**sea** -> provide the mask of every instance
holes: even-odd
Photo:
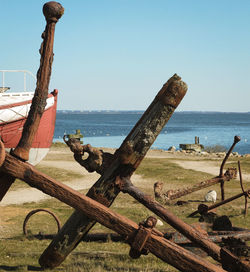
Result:
[[[212,112],[188,112],[184,111],[174,113],[155,141],[151,148],[167,150],[173,146],[178,150],[180,144],[195,143],[195,136],[199,137],[199,143],[207,147],[220,146],[229,149],[233,142],[235,135],[240,136],[241,140],[235,147],[233,151],[242,154],[250,154],[250,112],[244,113]],[[125,111],[121,112],[115,111],[68,111],[58,110],[57,113],[54,137],[53,142],[63,142],[63,136],[69,134],[74,134],[78,128],[83,135],[83,144],[90,144],[95,147],[102,147],[119,148],[124,139],[139,119],[143,113],[139,111]]]

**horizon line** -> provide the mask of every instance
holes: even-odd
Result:
[[[74,112],[83,112],[81,113],[88,112],[107,112],[105,113],[112,112],[145,112],[145,110],[104,110],[81,110],[63,109],[57,109],[57,111]],[[207,110],[176,110],[175,112],[183,113],[187,112],[185,113],[245,113],[249,114],[250,112],[250,111],[225,111]]]

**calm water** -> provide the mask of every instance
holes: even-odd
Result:
[[[242,154],[250,153],[250,113],[218,113],[186,112],[176,112],[169,121],[160,134],[152,147],[158,149],[167,149],[171,146],[175,146],[178,150],[180,143],[194,143],[195,136],[199,136],[200,143],[206,146],[221,145],[227,148],[231,146],[235,135],[239,135],[242,139],[236,146],[234,150]],[[64,134],[75,133],[75,129],[80,129],[84,137],[84,144],[88,143],[97,147],[107,147],[118,148],[126,136],[140,118],[141,113],[112,113],[108,114],[102,113],[94,113],[88,114],[84,113],[65,113],[58,111],[54,137],[54,141],[61,141]]]

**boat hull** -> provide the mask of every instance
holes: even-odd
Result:
[[[9,105],[0,106],[0,135],[5,147],[8,151],[12,148],[16,147],[21,137],[23,129],[24,123],[26,122],[28,114],[32,101],[29,98],[28,100],[15,103]],[[47,99],[47,105],[43,114],[36,134],[33,141],[29,156],[29,163],[35,165],[41,161],[45,157],[48,152],[53,140],[56,116],[57,101],[57,97],[58,91],[56,90],[50,94]]]

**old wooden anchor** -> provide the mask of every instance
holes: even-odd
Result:
[[[33,166],[18,159],[6,153],[6,159],[2,167],[4,172],[7,172],[19,179],[23,180],[31,186],[36,188],[53,197],[54,197],[67,204],[86,215],[86,217],[98,222],[122,235],[124,237],[128,237],[127,239],[132,242],[134,237],[139,229],[138,225],[132,221],[112,211],[100,203],[76,191],[62,183],[57,181],[38,171]],[[159,235],[159,231],[153,229],[150,238],[145,243],[143,248],[146,248],[150,252],[165,261],[169,263],[181,271],[223,271],[223,269],[204,260],[183,249]],[[190,267],[190,269],[186,270],[186,267]]]
[[[130,220],[122,216],[111,211],[103,205],[59,182],[39,172],[31,165],[21,161],[6,153],[6,159],[3,165],[4,169],[3,170],[15,175],[16,177],[25,181],[31,186],[37,188],[45,193],[58,199],[78,210],[85,214],[89,218],[96,221],[126,237],[133,237],[139,228],[139,226]],[[194,255],[172,243],[168,243],[161,236],[157,230],[155,230],[153,235],[145,242],[145,248],[158,257],[182,271],[224,271],[224,270],[202,259],[202,261]],[[243,266],[241,271],[247,271],[248,267],[246,265],[236,258],[234,262],[239,267]],[[190,270],[187,270],[186,266],[190,266]],[[229,251],[228,254],[231,256]]]
[[[137,190],[130,181],[130,186],[124,186],[120,184],[126,182],[127,185],[131,173],[123,170],[122,175],[117,176],[119,172],[117,170],[115,181],[112,181],[112,190],[118,193],[120,191],[127,192],[146,206],[168,223],[178,230],[203,249],[211,256],[218,261],[223,262],[220,255],[221,248],[212,242],[196,230],[183,222],[156,202],[155,202],[149,197],[144,195],[143,192]],[[58,265],[63,261],[73,248],[73,245],[77,245],[87,232],[93,223],[82,214],[82,218],[84,218],[86,222],[84,223],[83,219],[80,218],[81,213],[76,210],[66,223],[60,232],[41,256],[39,261],[42,266],[52,268]],[[101,151],[88,145],[80,145],[80,142],[74,139],[65,140],[65,141],[72,151],[77,162],[91,172],[96,171],[104,176],[108,168],[102,165],[112,165],[116,157],[116,152],[112,157],[111,153],[109,158]],[[101,186],[97,189],[102,192],[101,201],[103,201],[103,197],[109,192],[101,190]],[[90,156],[83,161],[82,157],[86,151]],[[107,195],[106,199],[105,205],[107,205]],[[125,177],[126,173],[128,173],[128,177]],[[130,156],[133,155],[131,151]],[[148,234],[145,233],[146,238]]]
[[[149,149],[164,126],[170,118],[184,96],[187,90],[187,85],[183,82],[179,76],[175,74],[163,86],[151,104],[117,150],[109,162],[107,167],[103,169],[102,164],[106,164],[106,160],[100,159],[95,160],[95,164],[98,160],[101,164],[97,168],[102,177],[96,182],[86,195],[109,207],[120,191],[115,184],[116,176],[131,176],[137,168]],[[57,236],[52,242],[42,255],[40,259],[40,264],[45,267],[54,267],[60,264],[77,245],[85,234],[91,229],[95,222],[87,217],[81,212],[75,211],[68,220]],[[80,147],[69,139],[68,144],[74,152],[74,156],[81,165],[87,164],[80,158],[87,149],[90,155],[91,153],[90,146],[86,146]],[[98,157],[97,152],[93,153],[93,158]],[[65,237],[70,237],[66,242]]]

